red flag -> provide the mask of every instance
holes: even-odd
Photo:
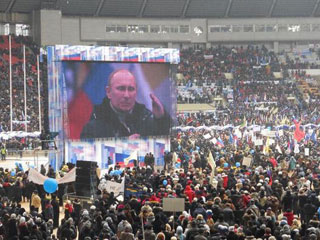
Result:
[[[300,124],[302,123],[295,121],[294,120],[295,128],[296,128],[294,134],[294,138],[298,141],[296,142],[300,142],[303,138],[304,140],[305,135],[305,132],[300,129]]]

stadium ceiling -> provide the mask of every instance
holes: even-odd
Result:
[[[116,17],[159,17],[182,18],[232,18],[265,17],[316,17],[320,16],[320,0],[0,0],[0,12],[9,13],[29,13],[34,10],[43,9],[60,9],[63,15],[70,16],[93,16]]]

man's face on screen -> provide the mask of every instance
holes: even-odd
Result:
[[[112,105],[117,111],[124,112],[128,112],[132,110],[135,104],[137,92],[135,79],[133,75],[129,71],[125,70],[120,70],[114,74],[110,80],[109,86],[107,88],[107,97],[109,98]]]

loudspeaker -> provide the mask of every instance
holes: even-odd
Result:
[[[76,171],[76,175],[79,176],[83,176],[85,177],[89,175],[96,175],[96,168],[79,168],[77,167]]]
[[[87,161],[77,161],[76,166],[77,166],[76,171],[76,181],[75,185],[76,195],[81,196],[88,197],[95,196],[95,194],[97,190],[97,176],[96,174],[97,162]]]
[[[77,161],[76,163],[76,167],[79,168],[91,168],[89,169],[97,168],[97,162],[89,161]]]

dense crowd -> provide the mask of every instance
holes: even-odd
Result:
[[[191,48],[181,50],[181,61],[178,66],[179,79],[177,83],[178,87],[177,98],[179,103],[213,103],[215,96],[222,96],[227,102],[230,98],[234,101],[238,101],[237,97],[227,97],[225,89],[241,92],[242,96],[241,102],[248,98],[252,98],[256,101],[263,99],[264,100],[272,98],[280,97],[279,101],[286,97],[288,93],[295,94],[297,89],[293,86],[295,88],[293,92],[289,90],[284,91],[276,88],[282,84],[283,80],[293,80],[306,79],[311,78],[301,69],[316,68],[317,65],[310,65],[306,62],[302,63],[299,58],[293,59],[286,57],[284,61],[280,61],[278,55],[264,47],[252,46],[250,45],[246,47],[232,47],[230,48],[222,46],[203,50],[195,50]],[[292,73],[290,69],[296,69]],[[259,95],[254,97],[249,95]],[[273,73],[279,73],[277,76]],[[269,89],[265,88],[267,85]]]
[[[29,182],[27,174],[17,167],[14,173],[1,169],[1,185],[0,189],[1,199],[0,214],[1,220],[0,235],[4,239],[109,239],[149,239],[153,240],[200,239],[316,239],[320,238],[319,223],[320,190],[318,160],[320,149],[316,143],[307,143],[311,150],[310,157],[291,152],[281,153],[272,145],[267,153],[245,141],[234,149],[234,145],[227,143],[222,147],[205,142],[197,136],[187,134],[172,140],[172,151],[165,155],[166,169],[161,171],[155,170],[152,160],[144,167],[127,168],[119,175],[112,175],[112,167],[102,179],[120,182],[125,178],[125,194],[120,198],[112,192],[98,190],[90,205],[86,207],[78,199],[65,201],[64,205],[61,201],[65,187],[59,185],[59,191],[51,195],[46,193],[41,186]],[[162,209],[162,199],[166,198],[185,198],[184,211],[173,214]],[[50,166],[48,171],[42,166],[40,170],[42,174],[53,178],[57,175]],[[19,201],[30,200],[30,209],[22,208]],[[60,208],[63,204],[64,216],[59,223]],[[59,173],[68,171],[69,167],[64,165]],[[246,163],[246,158],[251,158],[251,163]]]
[[[187,49],[181,51],[181,61],[178,67],[178,73],[183,73],[185,84],[190,80],[198,85],[202,85],[204,83],[209,83],[226,80],[225,73],[232,73],[235,81],[245,81],[255,79],[256,81],[263,80],[271,80],[273,77],[272,72],[281,72],[281,65],[275,53],[264,47],[258,48],[260,47],[249,46],[247,47],[237,47],[229,48],[224,46],[220,46],[203,50],[195,50],[191,48]]]
[[[25,114],[27,114],[27,120],[28,132],[39,131],[38,94],[37,71],[37,62],[36,57],[39,53],[39,48],[29,37],[19,36],[11,36],[12,42],[12,99],[13,131],[25,131]],[[0,68],[0,78],[3,80],[0,87],[1,92],[0,99],[0,106],[3,111],[10,113],[10,96],[9,65],[9,36],[0,36],[0,57],[1,61]],[[26,85],[27,113],[25,113],[24,104],[24,81],[23,58],[23,45],[26,45]],[[4,114],[0,117],[1,131],[10,131],[10,114]],[[40,87],[40,92],[44,93],[42,83]],[[46,68],[41,62],[41,69]],[[47,106],[43,105],[42,107],[42,111]],[[45,79],[41,79],[41,84]],[[43,98],[47,97],[42,95]]]
[[[165,153],[164,160],[164,170],[156,170],[152,154],[145,157],[144,166],[124,169],[115,175],[112,167],[100,180],[120,183],[125,179],[125,192],[118,195],[97,188],[95,195],[88,199],[90,206],[86,206],[78,199],[63,201],[63,195],[74,188],[73,184],[59,185],[57,192],[50,194],[45,192],[43,186],[32,183],[28,178],[28,171],[22,169],[18,166],[14,171],[0,168],[0,239],[50,239],[69,240],[73,239],[88,240],[94,239],[131,240],[137,239],[154,240],[213,240],[220,239],[307,240],[320,239],[320,175],[319,162],[320,158],[319,131],[316,125],[320,123],[319,106],[320,99],[316,96],[311,96],[307,102],[297,85],[299,81],[308,78],[303,72],[297,71],[289,74],[288,70],[295,62],[282,63],[274,53],[263,47],[229,48],[221,46],[212,49],[195,51],[190,49],[181,51],[181,61],[177,70],[185,77],[178,85],[178,102],[199,103],[212,103],[217,96],[222,97],[223,101],[212,112],[178,113],[178,127],[171,137],[171,152]],[[15,66],[14,84],[15,94],[15,119],[22,119],[20,91],[21,66]],[[185,200],[184,211],[175,213],[163,211],[162,198],[181,198]],[[57,174],[50,165],[48,171],[42,165],[40,173],[51,178],[61,177],[73,167],[64,165]],[[7,144],[21,147],[21,141],[25,141],[23,146],[33,148],[31,140],[12,139]],[[3,109],[8,110],[5,95],[8,86],[3,88],[2,97]],[[306,127],[303,129],[290,127],[297,119]],[[297,140],[296,130],[304,131],[303,139]],[[34,80],[32,75],[28,90],[33,93]],[[283,77],[277,80],[272,72],[282,72]],[[8,74],[4,61],[2,77],[6,78]],[[2,119],[2,129],[6,131],[8,120]],[[21,204],[22,200],[29,202],[29,207],[23,208]],[[17,47],[14,51],[18,59],[22,57]],[[225,73],[232,73],[233,78],[227,81]],[[33,65],[33,55],[30,59],[30,69]],[[28,109],[36,115],[37,110]],[[299,63],[298,68],[307,66]],[[60,207],[65,212],[61,216]],[[30,97],[30,101],[34,102],[35,98]],[[38,123],[34,122],[35,131]],[[276,136],[269,137],[270,132]],[[29,46],[35,51],[34,45]],[[4,48],[3,56],[7,54]]]

